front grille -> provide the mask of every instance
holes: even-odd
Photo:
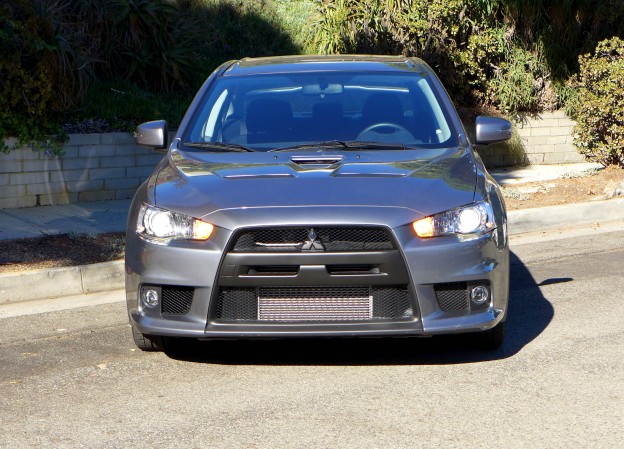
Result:
[[[313,227],[288,227],[284,228],[260,228],[243,230],[235,239],[232,252],[286,252],[311,250],[333,252],[358,251],[378,251],[395,249],[388,231],[382,228],[367,227],[363,228]]]
[[[194,289],[189,287],[163,286],[162,289],[162,294],[161,313],[170,314],[183,314],[188,313],[192,304],[194,292]]]
[[[410,295],[407,287],[379,287],[373,289],[373,315],[378,318],[396,319],[401,318],[412,317],[413,311],[410,302]]]
[[[257,297],[257,289],[253,288],[232,288],[230,289],[221,289],[217,302],[216,313],[216,318],[227,321],[251,321],[257,319],[257,308],[258,304]]]
[[[357,286],[328,286],[326,287],[269,287],[247,288],[222,288],[217,299],[216,319],[224,321],[257,321],[264,322],[271,321],[286,322],[309,321],[365,321],[378,319],[393,320],[411,320],[414,315],[407,286],[387,286],[379,287]]]
[[[372,318],[372,300],[369,287],[331,287],[321,288],[309,287],[305,288],[293,287],[258,288],[258,320],[263,321],[331,321],[354,320],[368,320]]]
[[[465,311],[469,310],[469,301],[467,283],[465,282],[459,282],[455,283],[448,283],[438,284],[433,287],[435,291],[438,304],[441,310],[446,312],[453,311]]]

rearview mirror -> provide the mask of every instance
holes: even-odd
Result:
[[[166,150],[168,137],[168,126],[166,120],[159,120],[155,121],[152,121],[141,124],[136,128],[134,135],[135,140],[138,145],[149,147],[157,151],[160,150]]]
[[[343,86],[340,84],[313,84],[309,85],[304,85],[302,91],[304,95],[316,95],[335,94],[339,94],[343,92]]]
[[[512,130],[511,123],[507,120],[501,118],[493,117],[478,116],[476,119],[476,144],[482,145],[486,145],[505,141],[510,139],[512,135]]]

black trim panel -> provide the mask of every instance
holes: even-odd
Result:
[[[218,286],[223,287],[249,287],[278,285],[287,286],[314,285],[389,285],[410,284],[410,279],[401,254],[397,250],[376,252],[332,253],[321,252],[315,253],[279,253],[269,254],[247,253],[228,253],[223,260],[218,278]],[[365,265],[370,268],[359,272],[347,271],[343,273],[336,273],[335,266],[357,266]],[[277,271],[272,275],[270,267],[283,267],[289,265],[290,271],[286,273]],[[257,274],[259,266],[263,274]]]

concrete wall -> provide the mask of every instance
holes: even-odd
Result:
[[[519,135],[522,139],[527,160],[531,164],[551,164],[585,162],[584,158],[576,149],[573,144],[573,129],[576,123],[567,117],[563,111],[555,111],[531,117],[525,117],[516,124]]]
[[[518,117],[514,122],[520,140],[514,139],[506,144],[483,147],[479,149],[479,153],[488,167],[501,167],[517,165],[540,164],[556,164],[585,162],[584,158],[575,148],[573,144],[573,129],[576,123],[568,118],[562,110],[534,115],[526,115]]]
[[[7,154],[0,153],[0,209],[46,205],[132,198],[137,188],[147,179],[163,156],[148,149],[136,145],[130,133],[108,133],[106,134],[83,134],[71,135],[68,143],[64,145],[64,155],[60,157],[49,157],[44,153],[26,148],[12,151]]]

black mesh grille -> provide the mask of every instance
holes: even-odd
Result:
[[[184,314],[189,311],[193,300],[194,289],[189,287],[182,287],[162,286],[162,299],[161,312],[168,314]]]
[[[413,318],[413,311],[407,286],[391,286],[377,287],[355,286],[329,287],[273,287],[251,288],[223,288],[217,298],[216,319],[226,321],[258,321],[258,297],[269,298],[281,301],[279,305],[287,309],[285,313],[290,313],[293,321],[305,320],[310,321],[321,321],[354,320],[363,321],[373,319],[399,320]],[[362,307],[361,299],[372,297],[372,310],[367,318],[362,318]],[[296,316],[297,307],[302,311],[300,316]]]
[[[441,310],[446,311],[465,311],[469,309],[469,302],[467,284],[464,282],[460,282],[456,283],[452,283],[438,284],[434,286],[438,304]]]
[[[218,299],[215,318],[228,321],[249,321],[257,319],[257,293],[255,288],[247,289],[237,288],[231,289],[221,289]]]
[[[383,288],[373,288],[373,315],[377,318],[395,319],[406,318],[412,318],[413,312],[410,302],[410,296],[407,287],[385,287]]]
[[[282,252],[291,251],[322,250],[331,252],[352,251],[374,251],[395,249],[388,232],[381,228],[344,228],[310,227],[289,227],[272,229],[262,228],[245,230],[237,236],[233,248],[233,252]],[[317,235],[313,241],[310,237],[311,233]]]

